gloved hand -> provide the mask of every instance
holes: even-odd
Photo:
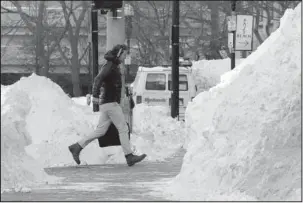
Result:
[[[99,98],[93,97],[92,101],[94,105],[95,104],[99,104]]]
[[[88,107],[89,106],[91,102],[91,96],[92,95],[88,94],[86,95],[87,103]]]

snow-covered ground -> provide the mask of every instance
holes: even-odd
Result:
[[[168,199],[183,200],[285,200],[300,200],[301,188],[301,74],[301,4],[294,10],[287,10],[281,21],[280,28],[269,37],[258,49],[230,72],[230,60],[206,61],[195,62],[193,70],[196,74],[196,80],[201,92],[189,105],[186,111],[186,123],[176,121],[169,116],[169,109],[165,107],[150,107],[143,104],[137,105],[134,110],[134,127],[131,141],[136,153],[145,152],[148,156],[145,161],[162,161],[171,156],[181,148],[187,150],[180,173],[174,179],[156,184],[156,189],[161,191]],[[85,98],[69,98],[58,85],[47,79],[34,74],[8,86],[1,85],[1,192],[10,189],[27,192],[32,185],[59,180],[55,177],[49,176],[43,171],[43,167],[75,165],[67,147],[92,131],[98,120],[98,113],[92,113],[92,106],[87,106]],[[121,147],[100,148],[96,140],[83,150],[81,154],[82,164],[125,163]]]
[[[274,201],[301,200],[301,127],[302,123],[301,114],[301,4],[294,10],[288,9],[281,21],[280,28],[276,31],[253,53],[244,61],[232,71],[228,72],[221,77],[221,83],[207,91],[199,94],[188,107],[186,111],[186,125],[190,130],[189,135],[190,139],[187,152],[184,158],[182,168],[178,176],[170,182],[169,186],[164,187],[165,195],[177,200],[202,200],[206,201],[215,200],[253,200]]]

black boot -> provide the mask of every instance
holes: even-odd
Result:
[[[79,157],[80,153],[83,148],[77,143],[74,144],[68,147],[70,152],[72,153],[73,158],[78,165],[80,164],[80,160]]]
[[[139,156],[135,155],[134,156],[131,152],[131,154],[129,154],[125,156],[126,158],[126,159],[128,166],[130,166],[134,165],[134,164],[139,162],[143,160],[146,156],[146,154],[143,154]]]

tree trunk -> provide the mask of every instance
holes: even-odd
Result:
[[[260,13],[259,6],[256,7],[256,18],[255,18],[256,20],[253,31],[260,45],[261,44],[263,43],[263,40],[259,32],[259,26],[258,28],[260,21],[260,15],[261,15]],[[256,4],[258,5],[260,3]]]
[[[212,22],[211,27],[211,31],[212,35],[210,45],[210,50],[211,58],[216,59],[218,59],[222,57],[218,54],[219,48],[219,38],[218,40],[219,34],[218,36],[219,30],[219,15],[218,4],[216,1],[212,1],[210,2],[209,3],[209,7],[211,11],[211,20]]]
[[[40,73],[39,75],[47,77],[49,76],[49,61],[47,59],[46,60],[44,56],[40,56],[40,60],[42,65],[42,68],[40,65]]]
[[[39,5],[38,16],[36,25],[35,30],[35,42],[36,47],[35,52],[38,64],[37,62],[36,67],[36,74],[46,76],[44,75],[45,71],[42,70],[44,65],[43,59],[44,49],[44,42],[42,34],[43,32],[43,25],[44,7],[45,6],[44,2],[40,2]]]
[[[267,23],[265,28],[267,36],[266,38],[269,37],[271,33],[270,31],[272,16],[270,14],[269,8],[266,8],[265,11],[267,15]]]
[[[81,96],[82,92],[80,86],[80,64],[79,60],[78,51],[77,49],[78,43],[72,40],[72,46],[71,44],[72,52],[71,66],[72,75],[71,73],[72,77],[73,91],[73,96],[76,97],[77,97]]]
[[[72,77],[73,91],[73,95],[74,97],[78,97],[81,96],[82,92],[80,86],[80,66],[78,62],[78,58],[74,58],[76,59],[72,59],[72,68],[71,66],[72,72]]]

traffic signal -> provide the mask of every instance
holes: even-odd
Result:
[[[96,10],[97,9],[115,9],[122,8],[123,4],[123,1],[115,0],[108,1],[100,0],[95,0],[93,1],[95,5]]]
[[[231,10],[234,11],[236,10],[236,0],[232,0],[231,3]]]

